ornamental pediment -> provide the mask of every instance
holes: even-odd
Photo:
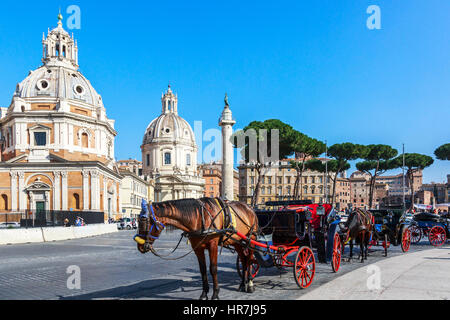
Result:
[[[29,186],[24,190],[28,191],[48,191],[52,188],[49,185],[41,181],[35,181],[34,183]]]

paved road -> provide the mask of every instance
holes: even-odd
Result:
[[[133,240],[134,231],[122,231],[117,233],[92,238],[50,243],[7,246],[0,246],[0,299],[156,299],[197,299],[201,293],[201,281],[195,254],[174,262],[163,261],[150,254],[144,255],[139,253]],[[344,274],[364,266],[358,261],[344,262],[337,276],[331,270],[331,266],[321,264],[317,266],[316,277],[312,286],[307,290],[299,290],[293,277],[291,269],[280,272],[277,268],[263,269],[255,280],[256,293],[252,295],[238,292],[239,280],[235,268],[236,256],[225,250],[219,258],[219,280],[221,284],[221,299],[239,300],[256,299],[295,299]],[[66,273],[68,266],[79,266],[81,273],[81,290],[71,290],[67,289],[67,280],[70,275]],[[177,233],[164,234],[155,246],[165,253],[164,249],[174,248],[179,238]],[[384,260],[381,247],[370,253],[369,263]],[[174,256],[179,256],[188,251],[190,247],[184,242]],[[412,251],[430,249],[427,243],[412,247]],[[389,256],[394,256],[402,254],[399,247],[393,247]]]

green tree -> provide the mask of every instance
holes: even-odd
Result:
[[[389,170],[394,169],[398,167],[396,162],[390,161],[398,155],[398,151],[390,146],[386,145],[379,144],[377,145],[370,145],[366,146],[366,156],[363,158],[365,161],[357,163],[356,167],[359,171],[364,172],[370,175],[369,198],[369,208],[372,208],[373,202],[373,198],[375,187],[377,177],[382,174]]]
[[[337,161],[336,166],[336,173],[335,178],[333,182],[332,201],[333,207],[335,204],[336,184],[338,175],[348,169],[349,161],[359,159],[363,159],[367,156],[368,150],[365,146],[357,144],[349,143],[343,143],[339,144],[335,144],[328,149],[328,156],[332,157]]]
[[[434,161],[432,157],[426,155],[414,153],[408,153],[404,155],[405,168],[406,166],[407,170],[406,174],[411,192],[410,198],[411,200],[411,209],[413,208],[415,196],[414,189],[414,174],[432,165]],[[394,159],[395,165],[399,167],[403,167],[403,154]]]
[[[434,153],[437,159],[442,160],[450,160],[450,143],[446,144],[445,144],[436,149]]]
[[[328,185],[330,179],[334,187],[336,185],[339,173],[349,169],[352,167],[348,161],[341,163],[337,160],[326,160],[323,162],[317,159],[311,159],[304,164],[306,169],[326,174],[324,185],[324,190],[327,190],[325,196],[327,199],[329,194],[329,190]],[[333,193],[332,198],[333,206],[335,201],[335,193]]]
[[[257,174],[257,180],[251,202],[251,206],[255,206],[259,195],[262,179],[265,174],[265,170],[267,166],[293,155],[292,145],[295,138],[295,130],[289,125],[277,119],[271,119],[263,122],[259,121],[253,121],[242,130],[235,132],[231,138],[231,142],[235,148],[241,148],[241,154],[246,164],[254,168]]]
[[[293,150],[295,154],[295,160],[290,162],[291,166],[296,170],[296,179],[294,185],[294,199],[301,199],[303,195],[302,183],[303,183],[302,179],[303,173],[305,169],[305,163],[307,159],[311,157],[315,158],[324,153],[326,149],[326,145],[322,142],[297,131],[295,134],[295,138],[293,144]]]

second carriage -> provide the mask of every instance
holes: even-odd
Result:
[[[267,202],[264,209],[255,210],[259,223],[260,235],[256,241],[252,241],[251,248],[254,252],[254,258],[251,264],[251,277],[256,277],[261,268],[293,268],[293,272],[297,285],[301,288],[308,288],[312,283],[316,270],[316,255],[319,263],[330,263],[334,272],[338,272],[341,264],[342,252],[342,244],[339,236],[336,231],[340,218],[329,204],[318,205],[308,201],[279,201],[275,202]],[[237,264],[237,269],[240,276],[242,276],[241,264],[238,257]]]
[[[396,246],[400,245],[403,252],[408,252],[412,241],[411,223],[404,211],[400,209],[382,209],[380,210],[370,210],[374,219],[374,229],[372,233],[372,238],[370,242],[370,246],[382,246],[384,250],[384,255],[387,256],[388,252],[388,248],[392,245]]]
[[[440,215],[428,212],[424,212],[415,214],[411,218],[411,223],[412,243],[418,243],[422,238],[426,236],[432,246],[439,247],[445,244],[445,242],[449,239],[450,235],[450,214]]]

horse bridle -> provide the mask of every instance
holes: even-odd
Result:
[[[152,236],[151,234],[153,230],[154,227],[156,227],[156,229],[159,233],[160,232],[165,228],[165,225],[157,219],[156,215],[153,208],[153,205],[150,205],[150,213],[151,213],[149,217],[151,221],[151,228],[149,225],[149,229],[146,237],[144,237],[148,240],[149,238],[153,240],[158,240],[159,238],[159,236]]]

